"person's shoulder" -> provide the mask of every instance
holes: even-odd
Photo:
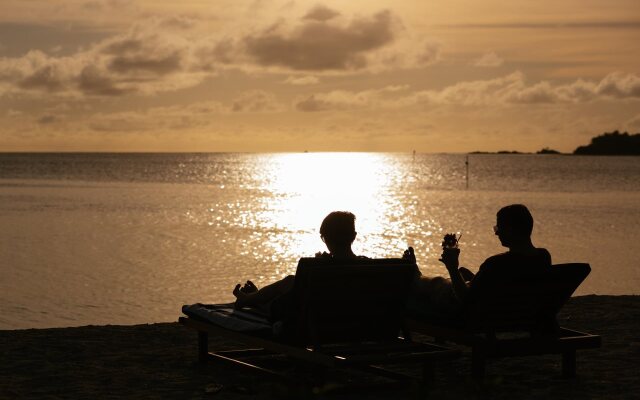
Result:
[[[549,251],[545,248],[537,248],[538,253],[538,257],[543,260],[545,264],[547,264],[551,265],[552,263],[551,255]]]
[[[505,252],[488,257],[482,264],[480,268],[489,266],[497,264],[501,264],[508,260],[510,256],[508,252]]]

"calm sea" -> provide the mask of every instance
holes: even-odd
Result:
[[[357,215],[356,253],[376,257],[399,256],[408,245],[415,247],[423,274],[447,274],[438,261],[441,237],[446,232],[461,232],[462,264],[475,270],[487,256],[503,251],[492,231],[497,209],[509,203],[525,203],[535,216],[534,243],[549,250],[555,262],[589,262],[594,271],[578,290],[578,294],[639,294],[640,192],[640,158],[537,155],[469,155],[468,180],[464,155],[427,155],[364,153],[304,153],[300,154],[0,154],[0,329],[70,326],[93,324],[127,324],[176,320],[184,303],[231,301],[233,284],[252,278],[259,286],[294,272],[297,259],[324,249],[317,230],[323,217],[332,210],[350,210]]]

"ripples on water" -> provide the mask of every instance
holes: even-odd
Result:
[[[181,303],[229,301],[232,284],[251,277],[261,285],[294,272],[297,258],[324,249],[317,230],[323,217],[332,210],[349,210],[357,215],[356,252],[374,257],[399,256],[407,245],[415,246],[424,274],[446,274],[437,260],[443,232],[463,232],[461,261],[474,269],[489,255],[502,251],[491,230],[497,209],[506,204],[520,202],[529,205],[536,220],[534,242],[549,249],[557,262],[590,261],[594,270],[580,293],[636,293],[640,278],[629,246],[640,239],[634,227],[640,223],[640,159],[636,157],[588,157],[516,155],[469,155],[469,190],[466,186],[465,156],[358,153],[303,153],[285,154],[0,154],[0,203],[2,275],[0,282],[0,328],[143,322],[175,320]]]

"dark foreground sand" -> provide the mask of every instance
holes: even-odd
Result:
[[[128,326],[97,326],[57,329],[0,331],[0,399],[37,398],[51,399],[64,398],[92,399],[113,398],[239,399],[291,397],[400,399],[407,398],[464,399],[640,399],[640,296],[585,296],[572,298],[560,315],[562,326],[599,334],[603,337],[603,348],[578,352],[578,379],[561,380],[559,356],[546,356],[493,360],[488,365],[487,376],[481,383],[470,379],[468,351],[459,360],[439,366],[434,383],[427,388],[411,387],[405,390],[377,391],[366,394],[327,394],[318,386],[310,391],[291,388],[260,376],[223,365],[199,365],[196,361],[196,334],[176,323]],[[211,348],[233,348],[234,344],[211,337]],[[356,374],[351,378],[361,383],[375,382],[375,378]],[[418,366],[407,366],[406,371],[419,376]]]

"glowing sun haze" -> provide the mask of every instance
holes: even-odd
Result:
[[[597,134],[615,129],[639,132],[640,124],[640,6],[637,0],[437,1],[231,1],[29,0],[3,0],[0,20],[0,151],[392,151],[455,152],[510,149],[533,152],[546,146],[568,152]]]

